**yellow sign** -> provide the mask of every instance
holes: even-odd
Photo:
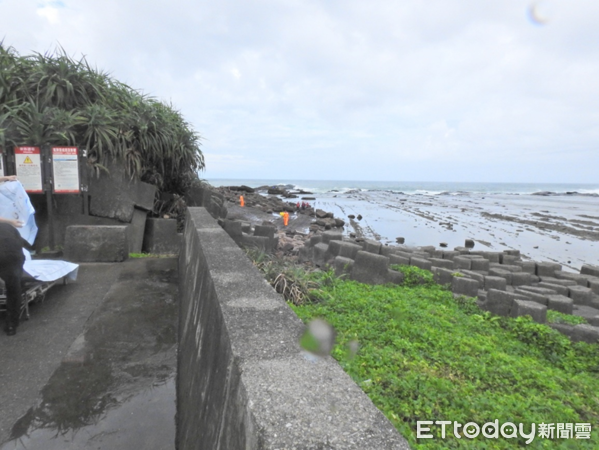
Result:
[[[33,163],[29,156],[27,156],[23,162],[25,164],[33,164]]]

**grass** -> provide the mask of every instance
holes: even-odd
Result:
[[[170,258],[178,256],[175,254],[162,254],[142,253],[129,253],[129,258],[135,259],[146,258]]]
[[[509,449],[521,446],[530,448],[599,449],[599,345],[572,343],[564,336],[547,326],[534,323],[527,316],[515,319],[494,316],[479,310],[472,299],[454,299],[450,292],[433,283],[425,270],[398,267],[405,275],[405,286],[370,286],[351,281],[335,280],[328,274],[318,290],[311,293],[320,300],[290,305],[305,323],[321,317],[334,327],[338,338],[331,354],[361,387],[415,449],[461,448],[466,449]],[[500,424],[506,422],[523,423],[528,431],[531,423],[590,423],[593,428],[591,440],[535,438],[529,446],[523,438],[476,439],[456,438],[448,426],[446,439],[440,439],[440,427],[432,425],[435,439],[416,439],[416,422],[426,420],[446,420],[463,423],[472,422],[482,425],[497,419]],[[347,350],[357,341],[360,345],[357,354]],[[557,314],[552,320],[565,320]],[[318,275],[305,275],[314,280]]]

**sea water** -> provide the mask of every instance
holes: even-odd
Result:
[[[234,186],[245,185],[251,187],[284,185],[292,189],[299,189],[320,194],[335,192],[346,192],[351,190],[368,191],[380,191],[399,192],[410,195],[415,194],[429,195],[474,193],[484,194],[530,194],[544,192],[549,192],[560,195],[567,195],[567,193],[592,194],[599,196],[599,184],[574,184],[538,183],[452,182],[376,181],[336,180],[312,180],[258,179],[209,179],[208,182],[214,186]]]
[[[332,213],[346,222],[345,234],[354,233],[392,246],[400,236],[409,246],[444,245],[449,249],[464,245],[466,239],[475,239],[477,250],[501,251],[510,249],[519,251],[533,260],[558,262],[568,269],[577,271],[583,263],[599,265],[599,184],[505,183],[425,182],[302,180],[208,180],[214,186],[284,186],[290,191],[299,190],[312,192],[298,197],[314,197],[309,201],[312,206]],[[352,216],[362,216],[360,221],[348,219]]]

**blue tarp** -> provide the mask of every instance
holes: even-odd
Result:
[[[17,229],[21,235],[29,244],[33,245],[38,230],[35,220],[35,211],[25,190],[19,181],[7,181],[0,184],[0,217],[19,220],[23,222],[24,226]],[[37,280],[46,282],[55,281],[65,276],[72,280],[76,279],[79,265],[64,261],[54,260],[32,260],[29,252],[25,249],[23,249],[26,259],[23,268],[25,272]]]

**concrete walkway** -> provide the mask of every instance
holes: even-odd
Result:
[[[22,323],[15,337],[0,334],[0,437],[1,449],[78,449],[119,449],[142,448],[152,450],[174,449],[175,421],[175,386],[177,323],[177,260],[173,258],[158,259],[138,259],[116,264],[81,264],[77,283],[53,286],[44,302],[31,306],[31,319]]]

